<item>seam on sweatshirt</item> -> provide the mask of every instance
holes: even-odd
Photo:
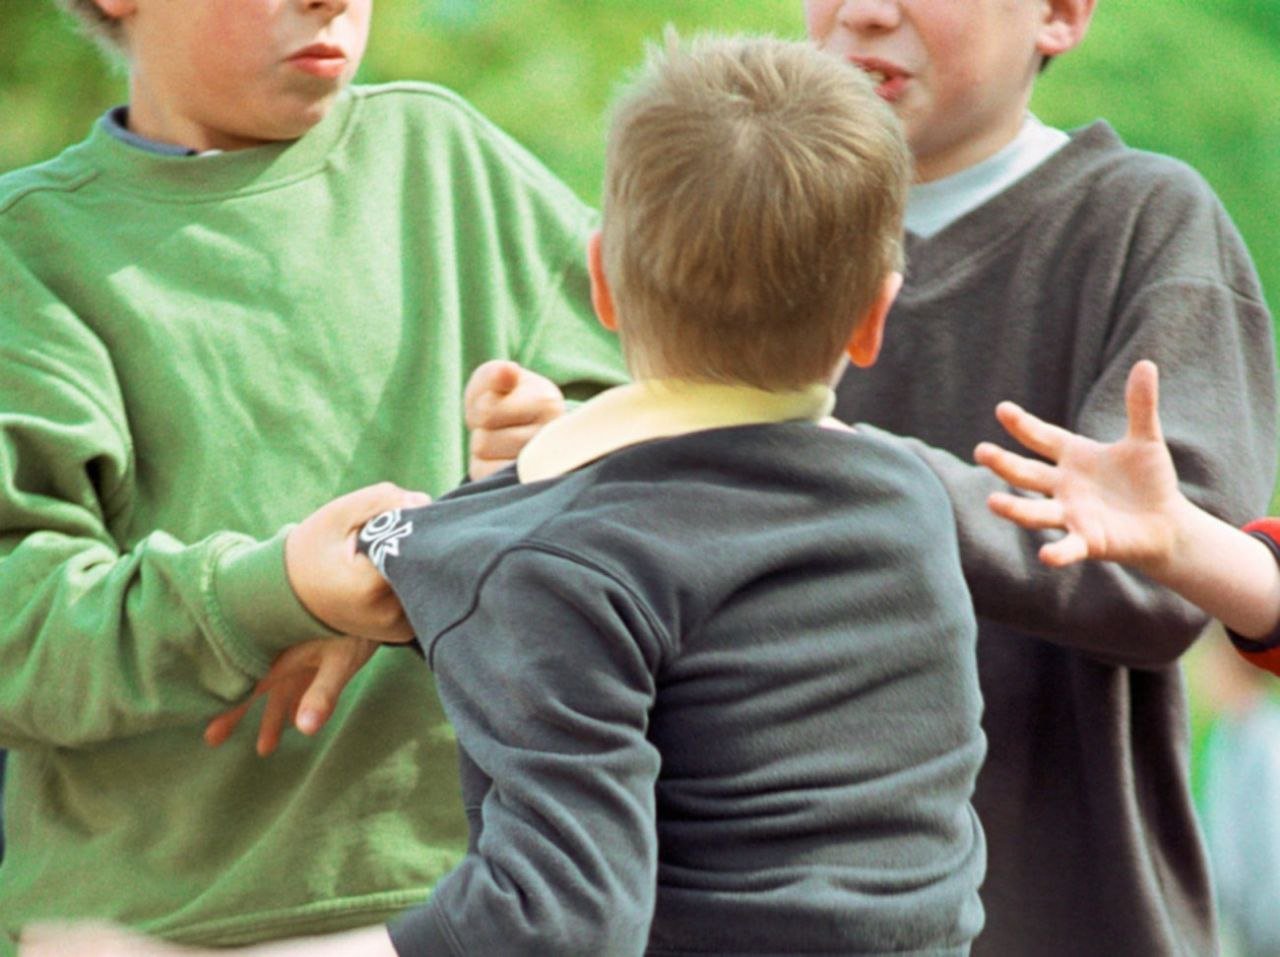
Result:
[[[0,215],[5,215],[24,199],[37,193],[46,192],[76,192],[96,179],[101,175],[101,171],[95,168],[81,173],[63,182],[38,182],[19,188],[12,194],[0,200]]]
[[[628,585],[606,570],[556,546],[527,539],[506,549],[490,562],[479,577],[469,606],[456,620],[439,631],[430,641],[427,648],[427,662],[434,671],[434,652],[437,646],[448,634],[462,625],[473,615],[478,607],[480,595],[490,578],[505,558],[521,551],[532,551],[551,555],[592,571],[618,586],[630,597],[646,623],[665,651],[670,652],[674,646],[665,630],[658,625],[656,618],[641,597]]]

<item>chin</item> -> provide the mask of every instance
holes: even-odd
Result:
[[[326,118],[332,108],[339,91],[335,91],[322,99],[310,101],[275,117],[270,126],[270,135],[263,138],[276,141],[298,139]]]

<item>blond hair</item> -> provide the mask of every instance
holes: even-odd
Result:
[[[901,265],[902,214],[911,161],[897,121],[862,72],[805,44],[769,38],[703,36],[683,46],[669,28],[665,48],[651,47],[645,68],[617,104],[608,141],[602,231],[603,262],[618,314],[628,363],[634,374],[749,383],[765,389],[791,389],[828,378],[856,324],[875,300],[887,275]]]
[[[109,16],[92,0],[54,0],[55,4],[78,21],[83,31],[89,36],[108,54],[119,56],[125,53],[124,33],[121,21]]]

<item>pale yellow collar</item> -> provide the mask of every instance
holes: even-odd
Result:
[[[831,413],[836,399],[831,388],[819,383],[799,391],[777,393],[746,386],[688,382],[680,380],[647,380],[607,390],[577,409],[544,427],[525,447],[517,458],[517,473],[522,484],[557,477],[625,447],[650,440],[718,428],[795,420],[821,421]]]

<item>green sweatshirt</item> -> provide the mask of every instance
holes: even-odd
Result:
[[[454,746],[423,663],[404,649],[382,648],[348,689],[329,728],[313,740],[290,734],[274,758],[257,759],[249,727],[216,752],[201,743],[203,723],[248,692],[279,650],[326,632],[296,601],[283,574],[283,531],[332,497],[383,478],[437,495],[463,477],[467,444],[461,405],[466,376],[484,359],[509,356],[582,394],[622,378],[618,349],[591,317],[583,254],[593,214],[531,157],[451,94],[425,85],[353,89],[321,124],[297,142],[193,159],[153,155],[117,140],[102,125],[54,161],[0,178],[0,746],[12,749],[5,796],[6,856],[0,868],[0,920],[8,931],[38,917],[108,917],[183,941],[226,944],[377,923],[422,900],[466,848]]]

